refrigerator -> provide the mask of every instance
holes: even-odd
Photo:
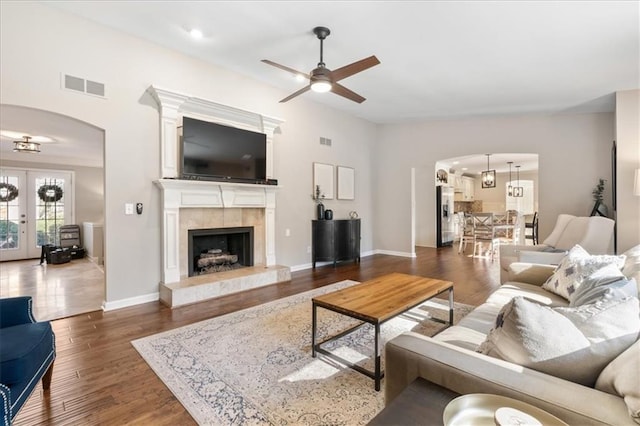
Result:
[[[447,186],[436,186],[436,212],[437,228],[436,232],[437,240],[437,247],[451,246],[453,243],[455,235],[454,222],[455,218],[454,211],[454,188]]]

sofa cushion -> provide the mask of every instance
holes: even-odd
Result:
[[[0,382],[9,385],[32,378],[41,367],[42,360],[49,360],[48,354],[52,351],[53,332],[49,322],[38,322],[18,325],[0,329]]]
[[[590,255],[580,245],[575,245],[567,254],[551,277],[549,277],[542,287],[569,300],[573,294],[587,277],[597,270],[607,265],[614,264],[620,269],[624,266],[625,256],[599,255]]]
[[[600,374],[595,385],[596,389],[623,397],[628,409],[630,416],[638,423],[640,423],[640,341],[638,341],[612,361]]]
[[[637,296],[637,284],[634,279],[628,280],[615,265],[609,265],[596,271],[592,274],[584,279],[582,283],[571,296],[569,306],[573,307],[583,305],[594,303],[602,299],[622,299]]]
[[[640,310],[638,299],[634,297],[621,300],[605,300],[589,305],[585,305],[574,308],[545,306],[520,296],[515,298],[502,309],[496,319],[496,324],[477,351],[584,385],[593,386],[598,376],[605,366],[637,340],[640,329]]]

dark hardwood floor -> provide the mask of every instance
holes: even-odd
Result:
[[[129,342],[136,339],[277,299],[347,279],[362,281],[391,272],[401,272],[454,281],[455,301],[475,305],[480,304],[499,284],[498,262],[458,255],[455,248],[430,249],[418,247],[416,259],[379,255],[364,257],[360,264],[348,263],[311,269],[292,273],[292,281],[235,294],[172,310],[156,302],[108,312],[98,311],[54,321],[53,326],[56,335],[57,353],[50,392],[44,395],[40,384],[15,419],[15,425],[63,425],[67,424],[98,425],[145,424],[162,425],[191,425],[195,423],[179,402],[157,377]]]

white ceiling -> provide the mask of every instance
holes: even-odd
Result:
[[[319,43],[311,31],[320,24],[332,30],[324,45],[324,59],[328,68],[334,69],[374,54],[382,64],[341,81],[345,86],[368,99],[363,103],[357,104],[331,93],[319,94],[309,92],[300,96],[377,123],[394,123],[415,120],[535,113],[590,112],[614,111],[614,91],[640,88],[640,2],[634,1],[462,1],[324,2],[280,1],[224,2],[202,1],[138,1],[134,2],[59,1],[40,3],[70,12],[246,75],[283,90],[283,97],[305,86],[286,72],[260,62],[264,58],[308,73],[319,60]],[[38,121],[28,117],[15,124],[2,114],[2,130],[20,130],[32,135],[47,132],[27,126]],[[58,137],[71,143],[82,140],[83,129],[71,126]],[[203,31],[204,39],[194,41],[187,32],[195,26]],[[7,142],[2,141],[2,155],[6,157]]]

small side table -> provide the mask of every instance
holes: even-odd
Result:
[[[369,426],[426,424],[439,426],[443,425],[443,414],[447,404],[460,395],[457,393],[421,378],[417,378],[406,388],[386,407],[368,423]]]

